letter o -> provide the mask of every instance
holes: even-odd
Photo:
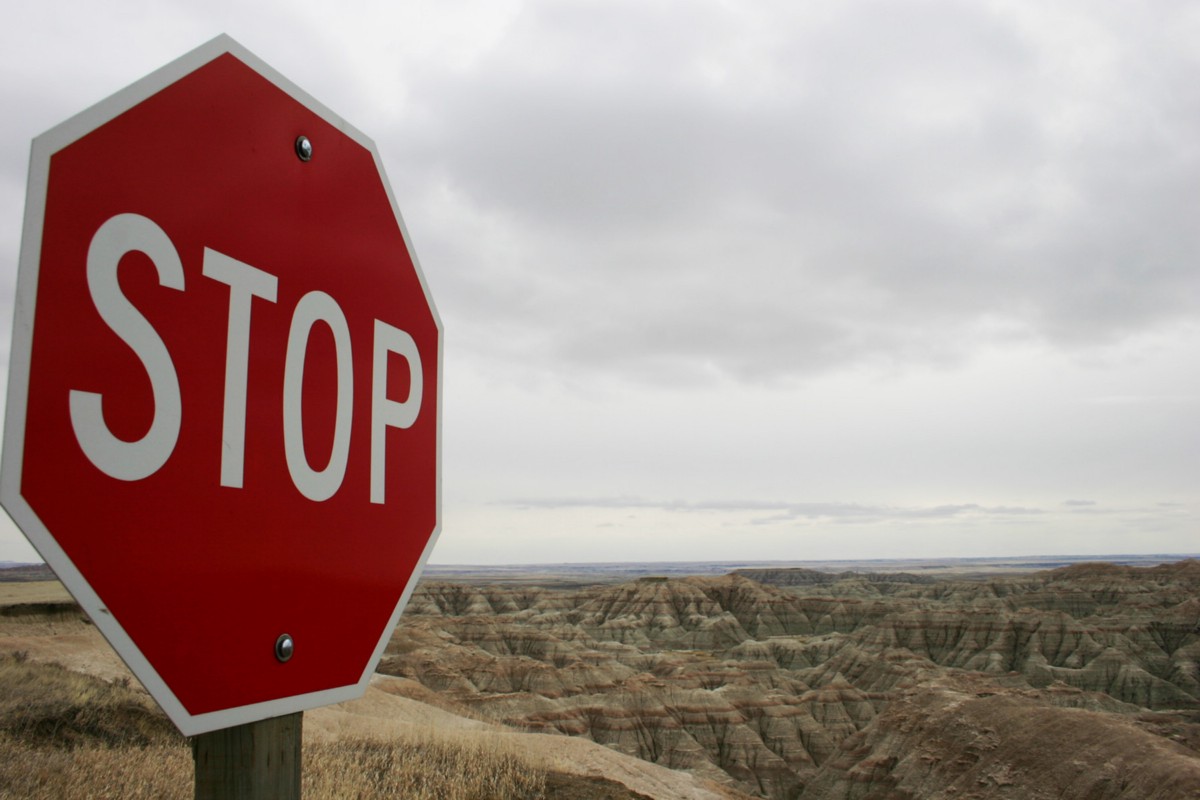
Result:
[[[329,499],[337,492],[343,481],[348,461],[353,410],[353,366],[350,334],[345,315],[333,298],[324,292],[314,291],[303,296],[295,308],[289,331],[285,361],[283,391],[283,423],[286,462],[295,486],[307,498],[319,502]],[[337,393],[333,444],[329,462],[323,470],[314,470],[309,463],[304,449],[302,400],[305,357],[313,325],[318,321],[325,322],[333,332],[337,370]]]

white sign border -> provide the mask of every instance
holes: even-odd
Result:
[[[441,532],[442,376],[444,329],[374,142],[224,33],[35,138],[32,145],[15,303],[0,481],[0,503],[116,651],[184,736],[191,736],[353,699],[363,695]],[[22,495],[21,486],[32,337],[50,160],[53,154],[227,52],[371,152],[438,331],[437,375],[436,488],[436,522],[430,538],[357,684],[211,712],[191,715],[118,622]]]

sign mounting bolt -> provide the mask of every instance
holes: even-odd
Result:
[[[294,653],[294,643],[293,639],[290,635],[285,633],[280,635],[276,640],[274,649],[277,660],[282,663],[285,663],[291,659]]]
[[[307,136],[301,135],[294,142],[295,151],[300,160],[304,162],[310,161],[313,156],[313,146],[311,141]]]

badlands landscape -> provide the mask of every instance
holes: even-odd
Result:
[[[831,800],[955,798],[1200,798],[1200,560],[1161,563],[1020,563],[817,565],[821,568],[765,566],[692,570],[661,565],[605,569],[431,570],[417,590],[379,666],[379,674],[364,700],[305,713],[306,744],[390,742],[421,731],[458,731],[456,742],[499,742],[539,765],[541,780],[508,796],[562,798],[789,798]],[[5,584],[0,604],[0,651],[10,669],[37,663],[137,694],[117,658],[51,583]],[[12,721],[12,701],[4,700],[3,741],[20,748],[39,730],[39,746],[65,748],[86,734],[59,720],[57,731]],[[157,746],[156,710],[144,704],[131,730],[111,735],[111,747]],[[176,744],[176,758],[186,770],[186,751]],[[0,796],[21,796],[0,783]]]

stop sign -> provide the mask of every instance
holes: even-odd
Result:
[[[221,36],[34,140],[20,259],[0,493],[5,508],[181,731],[189,736],[361,695],[437,536],[439,499],[441,326],[373,143],[229,38]]]

